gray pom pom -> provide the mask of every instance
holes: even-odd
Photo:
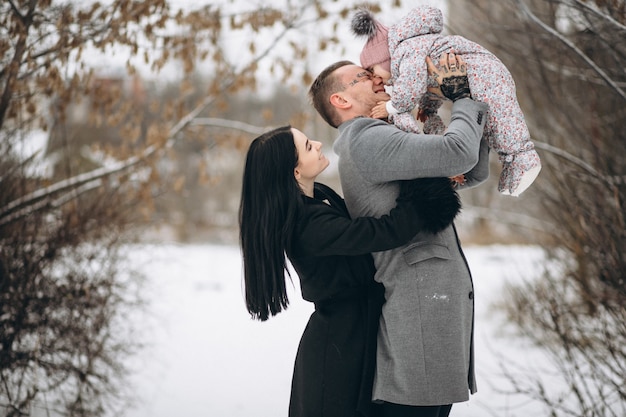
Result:
[[[373,37],[376,33],[377,29],[376,25],[376,21],[370,11],[364,9],[360,9],[353,17],[351,23],[351,28],[353,33],[357,36],[367,36],[368,39]]]

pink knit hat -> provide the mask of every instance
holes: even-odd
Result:
[[[374,65],[379,64],[386,70],[390,72],[391,68],[390,62],[391,58],[388,45],[388,28],[376,20],[368,10],[359,10],[352,19],[351,25],[353,33],[358,36],[368,36],[368,40],[365,45],[360,55],[361,66],[365,68],[370,68]]]

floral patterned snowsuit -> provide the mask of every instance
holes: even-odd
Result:
[[[440,54],[453,51],[466,61],[471,93],[474,99],[488,103],[490,107],[484,135],[491,149],[497,153],[503,168],[497,189],[504,194],[517,196],[533,182],[541,168],[540,158],[535,150],[521,109],[517,101],[515,84],[511,74],[498,58],[483,47],[463,37],[441,35],[443,28],[443,16],[439,9],[428,6],[420,6],[415,8],[397,24],[389,27],[388,42],[391,58],[391,76],[390,83],[393,87],[391,103],[398,113],[389,117],[395,125],[404,131],[420,132],[419,125],[411,112],[418,104],[428,117],[424,125],[424,133],[441,133],[445,127],[436,113],[442,102],[429,100],[427,92],[428,77],[425,56],[430,56],[434,63],[439,63]]]

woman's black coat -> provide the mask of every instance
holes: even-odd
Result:
[[[303,299],[315,303],[315,309],[310,318],[300,342],[295,363],[289,411],[289,417],[343,417],[368,416],[370,409],[379,315],[385,298],[382,285],[373,281],[375,270],[370,252],[386,250],[405,244],[419,231],[421,225],[413,204],[400,201],[398,207],[379,219],[361,218],[351,220],[342,198],[327,186],[315,183],[315,198],[303,197],[303,203],[293,237],[293,243],[289,258],[300,279]]]

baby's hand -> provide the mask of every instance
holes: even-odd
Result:
[[[386,101],[379,101],[372,109],[370,115],[371,118],[382,119],[387,119],[389,115],[386,108]]]
[[[421,108],[419,108],[416,116],[417,120],[421,121],[423,123],[426,121],[429,115]]]
[[[454,188],[460,185],[460,186],[465,185],[466,179],[464,174],[461,174],[450,178],[452,182]]]

